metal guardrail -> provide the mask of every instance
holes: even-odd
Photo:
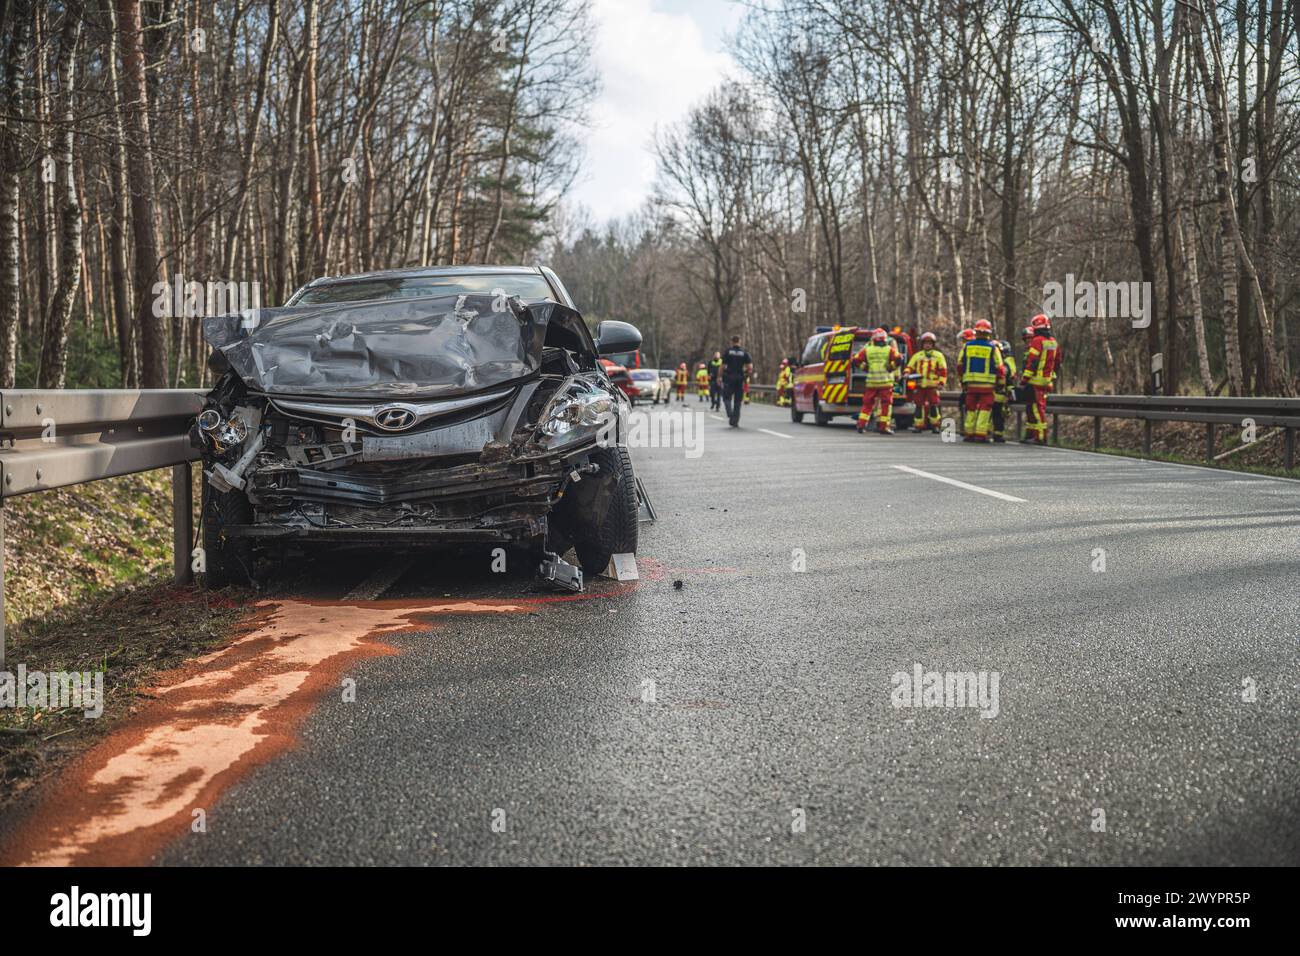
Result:
[[[1205,459],[1215,461],[1215,444],[1217,428],[1222,425],[1244,428],[1248,422],[1261,427],[1276,427],[1284,430],[1283,458],[1285,471],[1296,470],[1296,434],[1300,424],[1300,399],[1273,398],[1202,397],[1115,395],[1053,394],[1048,396],[1047,411],[1052,416],[1051,444],[1059,444],[1059,417],[1066,416],[1093,418],[1092,448],[1098,451],[1102,445],[1102,422],[1105,417],[1144,421],[1143,454],[1150,456],[1155,423],[1167,420],[1205,424]],[[942,392],[943,404],[957,405],[960,392]],[[1022,431],[1023,404],[1017,407],[1017,435]]]
[[[0,667],[4,666],[4,501],[11,497],[164,467],[172,467],[173,573],[178,584],[191,581],[190,549],[193,538],[191,463],[200,457],[188,440],[188,428],[203,405],[203,390],[107,390],[11,390],[0,392]]]
[[[1300,399],[1268,398],[1127,396],[1053,395],[1048,399],[1048,411],[1053,415],[1052,440],[1057,443],[1058,415],[1093,416],[1093,448],[1101,446],[1101,420],[1107,417],[1139,420],[1144,422],[1143,453],[1150,456],[1155,422],[1176,421],[1205,424],[1205,456],[1207,461],[1215,460],[1216,429],[1220,424],[1244,429],[1249,422],[1258,427],[1274,427],[1283,429],[1283,468],[1288,471],[1296,469],[1296,432],[1300,425]]]

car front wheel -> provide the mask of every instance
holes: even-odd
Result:
[[[601,448],[591,456],[591,462],[599,467],[599,474],[583,479],[565,499],[572,499],[572,510],[568,512],[567,535],[571,539],[584,575],[593,576],[606,571],[614,554],[635,553],[638,542],[638,498],[631,458],[625,447]]]
[[[247,497],[240,491],[220,492],[213,488],[205,477],[202,484],[202,502],[201,515],[204,586],[210,590],[232,584],[249,584],[252,578],[254,556],[251,539],[224,535],[226,526],[252,524],[253,508]]]

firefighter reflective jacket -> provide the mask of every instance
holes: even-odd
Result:
[[[703,368],[698,368],[695,375],[697,385],[702,387],[707,386],[709,380],[707,371]]]
[[[918,351],[909,359],[906,369],[907,373],[916,373],[920,375],[917,387],[924,388],[931,388],[942,387],[947,381],[947,368],[946,361],[942,353],[936,349]]]
[[[866,377],[865,384],[867,388],[879,388],[893,385],[895,380],[893,370],[901,360],[901,354],[890,344],[881,345],[874,343],[867,343],[854,358],[854,364],[866,366]]]
[[[685,386],[688,382],[688,377],[685,369],[680,368],[676,371],[675,380],[675,384],[678,386]]]
[[[1050,386],[1054,383],[1061,360],[1061,351],[1056,340],[1051,335],[1037,335],[1031,340],[1026,353],[1024,375],[1026,381],[1030,384],[1042,387]]]
[[[987,338],[977,338],[964,345],[958,364],[961,383],[966,386],[991,387],[1005,380],[1005,371],[999,347]]]
[[[1017,366],[1013,355],[1005,354],[1003,359],[1006,370],[1005,380],[995,388],[995,400],[999,402],[1006,402],[1009,398],[1009,392],[1008,385],[1015,380],[1017,372]]]
[[[784,389],[789,388],[792,384],[793,378],[793,374],[789,366],[785,366],[781,370],[778,376],[776,385],[780,389]]]

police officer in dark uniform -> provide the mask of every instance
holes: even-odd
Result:
[[[734,335],[731,340],[731,347],[722,355],[722,374],[723,398],[730,426],[738,427],[743,399],[744,385],[747,373],[752,370],[753,363],[750,354],[740,346],[740,336]]]

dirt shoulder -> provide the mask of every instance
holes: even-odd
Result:
[[[141,704],[156,674],[229,641],[248,617],[249,592],[232,589],[217,593],[171,584],[171,505],[169,472],[164,470],[15,498],[5,503],[6,557],[5,606],[7,649],[5,667],[14,699],[20,664],[27,674],[61,672],[102,673],[103,715],[88,720],[81,709],[54,706],[54,701],[0,701],[0,811],[103,735]]]

